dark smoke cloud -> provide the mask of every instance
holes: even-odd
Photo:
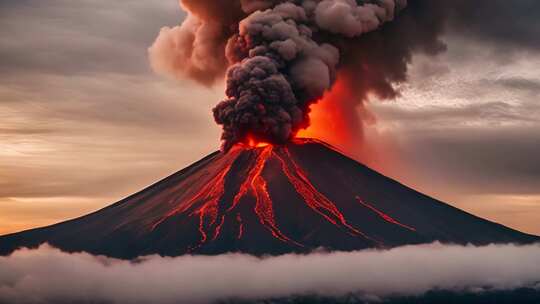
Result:
[[[385,251],[370,250],[354,252],[319,253],[262,258],[238,254],[214,256],[186,256],[171,258],[153,256],[143,257],[134,262],[122,261],[83,253],[69,254],[47,246],[34,250],[21,250],[8,257],[0,257],[0,303],[208,303],[232,298],[249,300],[287,297],[295,295],[315,295],[335,297],[356,293],[372,300],[383,299],[389,296],[409,296],[420,295],[432,289],[456,291],[471,290],[503,290],[523,287],[540,288],[540,246],[491,245],[483,247],[443,245],[437,243],[429,245],[408,246]]]
[[[383,24],[394,19],[395,15],[406,6],[407,0],[358,1],[354,0],[303,0],[293,1],[244,0],[239,1],[199,1],[196,6],[190,1],[180,1],[190,14],[182,25],[174,29],[163,29],[155,44],[149,50],[154,68],[158,71],[173,73],[179,72],[205,83],[210,83],[221,75],[224,65],[224,53],[230,66],[227,72],[227,99],[214,108],[214,116],[217,123],[223,126],[224,149],[251,136],[270,142],[283,142],[293,137],[296,132],[309,124],[308,114],[310,104],[318,100],[333,84],[340,55],[338,49],[323,36],[357,37],[377,29]],[[232,16],[221,17],[213,11],[231,12]],[[224,50],[224,38],[231,34],[231,30],[235,31],[228,39]],[[201,14],[207,7],[210,13]],[[245,17],[238,23],[238,16]],[[229,5],[232,9],[220,6]]]
[[[382,29],[356,39],[337,42],[342,51],[341,73],[348,87],[354,92],[353,97],[345,102],[350,110],[362,104],[372,93],[381,99],[393,99],[399,96],[399,85],[408,81],[408,68],[416,54],[435,56],[445,51],[447,46],[443,39],[445,34],[464,37],[485,43],[492,43],[505,57],[509,57],[512,50],[537,50],[540,46],[540,2],[533,0],[518,0],[514,1],[498,0],[479,0],[475,1],[463,0],[409,0],[407,9],[394,21],[385,25]]]
[[[532,0],[507,1],[503,0],[455,1],[432,0],[254,0],[224,1],[199,1],[197,8],[182,1],[190,15],[180,27],[163,30],[150,51],[151,59],[156,70],[168,73],[186,75],[207,84],[221,78],[227,65],[231,65],[227,73],[227,98],[214,109],[215,121],[224,127],[223,138],[226,149],[236,142],[245,140],[248,135],[272,142],[282,142],[295,135],[296,131],[309,125],[309,106],[321,98],[325,91],[331,90],[337,76],[351,92],[349,98],[338,100],[344,116],[335,119],[342,119],[352,128],[361,129],[361,117],[351,114],[373,95],[380,99],[393,99],[399,96],[399,85],[406,82],[408,67],[416,53],[436,55],[447,49],[440,37],[447,32],[481,41],[501,43],[511,48],[519,47],[537,49],[540,45],[537,13],[540,9],[540,2]],[[197,13],[205,8],[212,12],[222,8],[225,16]],[[213,30],[202,30],[209,27]]]
[[[535,0],[516,0],[512,1],[502,0],[490,0],[468,1],[463,0],[457,2],[453,8],[449,22],[449,29],[457,35],[468,37],[477,41],[489,43],[504,53],[514,50],[534,50],[538,51],[540,48],[540,2]]]
[[[394,99],[400,96],[400,85],[406,83],[408,79],[408,71],[414,55],[419,53],[434,56],[446,50],[446,46],[441,39],[441,35],[446,29],[446,19],[449,11],[446,6],[448,1],[439,1],[409,0],[407,8],[392,22],[388,23],[378,31],[371,32],[356,39],[333,38],[333,43],[342,51],[338,77],[342,87],[347,88],[346,94],[337,93],[335,98],[331,98],[332,106],[336,113],[334,119],[339,120],[349,135],[335,144],[357,155],[370,154],[363,142],[364,136],[364,124],[376,122],[376,117],[365,108],[365,103],[372,97],[385,100]]]
[[[214,108],[214,116],[217,123],[223,126],[224,149],[228,149],[233,144],[244,140],[249,136],[271,142],[282,143],[294,136],[298,130],[309,125],[309,106],[321,98],[325,91],[331,88],[336,76],[336,71],[339,60],[339,50],[320,36],[325,35],[349,37],[356,37],[376,29],[386,22],[393,20],[398,11],[406,7],[406,1],[385,0],[371,3],[348,1],[325,0],[319,1],[306,0],[304,1],[284,1],[274,6],[266,2],[267,9],[253,12],[239,23],[239,32],[229,40],[226,51],[227,57],[233,65],[227,73],[227,99]]]

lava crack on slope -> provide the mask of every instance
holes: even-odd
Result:
[[[242,218],[240,214],[240,213],[237,214],[238,230],[237,239],[241,239],[243,237],[244,225]]]
[[[290,243],[302,247],[303,245],[287,237],[278,227],[275,221],[273,207],[273,203],[269,193],[268,193],[266,181],[263,179],[262,173],[267,161],[273,154],[273,146],[269,145],[261,150],[253,167],[249,171],[248,176],[241,185],[239,191],[234,198],[232,206],[227,211],[231,211],[237,207],[243,197],[244,197],[251,191],[253,196],[255,199],[255,205],[254,209],[259,221],[264,227],[268,229],[275,238],[283,242]]]
[[[338,209],[335,204],[324,195],[317,190],[315,186],[311,183],[306,174],[294,160],[287,148],[283,148],[287,161],[281,156],[276,153],[275,156],[280,160],[282,167],[284,173],[296,190],[298,194],[300,194],[308,206],[334,225],[344,229],[350,234],[354,236],[361,236],[376,243],[379,243],[348,223],[342,213]],[[292,166],[292,171],[287,162],[288,160]]]
[[[380,217],[386,221],[392,224],[396,225],[414,232],[416,232],[416,229],[410,226],[404,224],[396,220],[387,214],[379,210],[378,209],[362,200],[359,196],[356,196],[356,200],[361,204],[375,213]]]
[[[152,226],[151,230],[154,230],[165,221],[176,215],[183,213],[191,208],[196,203],[202,200],[208,202],[195,212],[204,215],[208,215],[213,216],[214,212],[213,211],[218,205],[219,200],[224,192],[224,181],[232,166],[229,165],[215,176],[197,193],[186,203],[179,206],[168,213],[161,219]]]
[[[294,246],[304,247],[304,245],[290,238],[279,228],[275,218],[274,209],[274,203],[268,189],[267,182],[262,174],[269,159],[274,158],[279,161],[282,173],[307,205],[311,209],[335,226],[352,236],[364,238],[382,247],[382,243],[370,237],[347,222],[344,215],[330,199],[316,189],[309,179],[307,174],[296,162],[292,157],[287,147],[275,147],[270,145],[263,147],[250,148],[257,153],[256,158],[248,164],[247,175],[242,181],[228,209],[220,208],[220,204],[225,193],[225,181],[231,173],[231,163],[213,177],[205,186],[188,201],[170,212],[163,218],[153,225],[152,230],[156,229],[162,223],[175,215],[183,213],[191,209],[198,203],[203,204],[189,215],[199,215],[199,230],[201,238],[198,244],[190,249],[197,249],[209,241],[215,241],[219,236],[228,215],[238,208],[240,204],[253,203],[252,209],[261,225],[276,239]],[[414,228],[402,224],[368,204],[364,203],[356,197],[362,204],[389,222],[414,231]],[[241,239],[246,232],[240,211],[235,216],[238,224],[237,239]]]

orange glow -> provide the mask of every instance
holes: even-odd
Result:
[[[362,125],[355,126],[350,123],[353,119],[348,118],[360,115],[357,113],[351,113],[351,109],[355,108],[350,104],[357,102],[354,98],[353,94],[344,81],[338,79],[330,91],[326,92],[324,96],[315,104],[310,107],[310,125],[305,129],[301,130],[297,133],[297,137],[302,138],[315,138],[340,147],[349,143],[362,141]]]
[[[311,106],[309,127],[297,133],[297,138],[314,138],[330,144],[349,156],[385,174],[389,174],[398,170],[398,161],[393,154],[395,144],[388,136],[382,137],[375,128],[370,127],[376,122],[376,118],[365,106],[364,98],[355,92],[355,87],[357,80],[345,75],[338,75],[336,82],[332,88],[315,104]]]
[[[264,142],[259,140],[252,136],[248,136],[247,140],[247,144],[249,147],[256,148],[262,148],[271,145],[270,143]]]

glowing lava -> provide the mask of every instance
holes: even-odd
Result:
[[[343,231],[354,237],[360,237],[368,240],[380,246],[382,245],[348,223],[344,216],[333,202],[317,190],[301,167],[295,162],[286,146],[275,146],[268,144],[253,142],[254,146],[243,146],[239,148],[254,154],[246,169],[233,173],[229,163],[213,177],[195,194],[185,203],[175,208],[152,226],[153,230],[170,218],[183,214],[190,216],[198,215],[199,223],[200,241],[189,250],[198,249],[206,243],[217,240],[221,234],[224,225],[229,218],[238,226],[236,239],[241,240],[246,233],[245,226],[240,210],[240,205],[249,207],[257,218],[259,223],[277,240],[298,247],[305,247],[301,243],[290,238],[279,227],[276,221],[274,211],[274,203],[268,189],[268,184],[262,174],[267,164],[270,159],[277,159],[281,165],[281,172],[293,187],[309,208]],[[237,178],[243,176],[237,190],[229,203],[224,199],[225,191],[225,180]],[[302,140],[306,143],[313,143],[318,141]]]
[[[237,219],[239,226],[238,225],[238,230],[237,239],[241,239],[243,237],[244,225],[244,224],[241,217],[240,213],[237,214]]]
[[[357,195],[356,199],[359,203],[366,207],[375,213],[386,221],[392,224],[397,225],[403,228],[407,229],[411,231],[416,231],[416,229],[412,227],[406,225],[399,222],[390,216],[379,210],[373,206],[365,202],[359,197]]]
[[[258,217],[261,224],[269,230],[273,236],[281,241],[301,245],[289,238],[279,230],[275,222],[273,208],[273,203],[267,189],[266,183],[261,174],[269,157],[273,154],[273,146],[268,145],[263,148],[259,149],[260,151],[254,166],[250,169],[247,177],[241,185],[239,191],[234,198],[232,206],[227,211],[231,211],[237,207],[243,197],[251,190],[252,197],[256,198],[254,210]]]
[[[248,147],[255,148],[263,148],[268,146],[272,144],[256,139],[254,136],[249,136],[247,137],[247,141],[246,143]]]
[[[204,218],[210,217],[210,222],[214,224],[217,217],[218,202],[224,192],[224,181],[230,169],[230,166],[228,166],[215,176],[197,193],[188,201],[184,204],[180,205],[168,213],[161,219],[152,226],[151,230],[155,230],[160,225],[168,219],[176,215],[181,214],[192,208],[195,203],[203,201],[207,202],[195,212],[201,215],[201,227]],[[206,234],[202,230],[203,234],[203,239],[206,239]]]
[[[283,171],[296,190],[303,198],[309,207],[321,215],[331,223],[339,227],[344,228],[352,235],[359,235],[369,240],[373,240],[357,229],[348,224],[344,216],[330,200],[316,189],[307,177],[307,176],[292,158],[287,148],[283,149],[286,159],[276,154],[282,165]],[[289,162],[292,166],[292,171],[289,167]]]

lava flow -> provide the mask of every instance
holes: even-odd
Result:
[[[266,183],[261,174],[269,158],[273,153],[273,145],[268,145],[261,149],[253,167],[249,171],[248,175],[241,185],[239,191],[234,198],[233,204],[228,211],[234,210],[238,205],[243,197],[250,191],[255,200],[255,205],[254,209],[259,219],[260,223],[270,231],[273,236],[281,241],[300,245],[282,233],[277,226],[274,218],[273,203],[269,193],[268,192]]]
[[[292,158],[287,148],[283,148],[285,159],[282,157],[276,154],[282,165],[282,169],[290,182],[308,205],[312,209],[321,215],[330,222],[336,226],[345,228],[350,233],[354,235],[359,235],[367,239],[371,239],[369,237],[357,229],[348,224],[344,216],[331,201],[318,191],[309,180],[303,171]],[[289,167],[288,163],[292,164],[292,171]]]
[[[231,166],[227,166],[226,168],[213,178],[194,196],[185,204],[181,205],[174,209],[152,226],[152,230],[156,229],[161,224],[165,221],[176,215],[181,214],[192,208],[197,202],[203,202],[205,203],[190,215],[199,214],[199,229],[201,236],[200,243],[194,246],[190,246],[189,251],[191,251],[199,247],[207,241],[209,235],[212,235],[212,240],[215,240],[219,235],[225,219],[224,215],[221,216],[218,224],[219,202],[225,191],[225,179],[230,170]]]
[[[238,211],[241,205],[246,205],[252,210],[259,222],[275,239],[293,246],[304,247],[302,243],[293,239],[280,229],[276,221],[274,211],[274,202],[268,188],[268,183],[262,173],[270,159],[276,159],[280,162],[281,173],[288,181],[309,208],[333,225],[354,237],[360,237],[372,242],[377,242],[347,222],[344,216],[333,202],[321,193],[317,189],[310,181],[306,173],[294,160],[286,146],[278,146],[250,141],[247,146],[242,144],[239,148],[243,151],[248,151],[254,155],[245,171],[245,175],[229,204],[224,197],[226,180],[238,178],[237,172],[232,173],[230,163],[203,186],[201,190],[185,203],[175,208],[163,218],[153,225],[152,230],[174,216],[186,213],[190,216],[199,215],[199,231],[201,236],[199,243],[190,248],[195,249],[210,241],[214,241],[219,238],[223,226],[229,217],[236,221],[238,229],[236,239],[240,240],[246,234],[242,213]],[[305,140],[304,143],[313,143],[313,140]]]
[[[383,219],[388,222],[401,227],[412,231],[416,231],[416,229],[407,225],[401,223],[390,216],[379,210],[373,206],[365,202],[359,197],[357,195],[356,199],[358,202],[367,208],[371,210]]]

